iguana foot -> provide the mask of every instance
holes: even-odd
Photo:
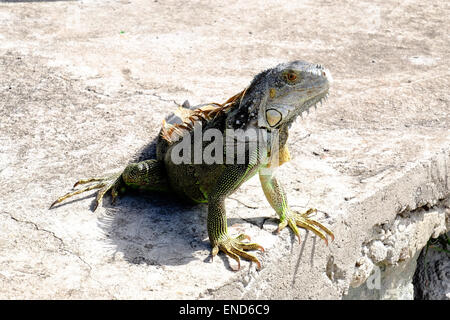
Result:
[[[332,241],[334,240],[334,236],[333,232],[320,223],[307,217],[311,214],[317,212],[317,209],[310,209],[303,213],[300,213],[289,210],[281,219],[278,227],[277,232],[279,232],[288,225],[292,229],[294,233],[297,237],[300,243],[300,236],[299,231],[297,227],[298,226],[311,231],[325,241],[326,245],[328,245],[327,234],[331,237]]]
[[[242,234],[235,238],[232,238],[228,235],[227,235],[216,241],[211,252],[212,258],[218,254],[219,250],[221,250],[226,254],[232,258],[238,263],[237,268],[231,268],[235,271],[238,271],[240,268],[240,260],[239,256],[245,259],[255,262],[257,265],[257,270],[260,270],[261,266],[260,262],[255,256],[244,251],[245,250],[259,250],[264,252],[264,248],[258,244],[252,243],[242,242],[242,240],[246,239],[250,241],[250,236]]]
[[[120,188],[123,187],[121,174],[115,174],[109,177],[101,178],[97,178],[83,179],[78,181],[74,184],[73,188],[83,184],[91,184],[85,188],[74,191],[67,194],[59,198],[51,204],[50,208],[63,201],[73,196],[92,190],[96,189],[100,189],[97,194],[94,207],[94,212],[100,204],[101,205],[104,195],[111,190],[112,202],[113,203],[118,195]],[[98,183],[92,184],[94,182]]]

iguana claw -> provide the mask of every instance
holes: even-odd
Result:
[[[261,265],[259,261],[255,256],[244,251],[245,250],[259,250],[264,252],[264,248],[258,244],[254,243],[241,242],[245,239],[250,240],[250,236],[242,234],[235,238],[228,237],[228,235],[217,241],[213,248],[211,252],[212,260],[218,253],[220,249],[226,254],[232,258],[237,261],[237,268],[230,267],[235,271],[238,271],[240,268],[240,260],[239,256],[245,259],[255,262],[257,266],[257,270],[261,270]]]
[[[284,227],[289,226],[297,237],[300,244],[300,234],[297,226],[311,231],[325,241],[326,245],[328,245],[327,234],[331,237],[332,241],[334,240],[334,236],[333,232],[320,223],[307,217],[311,214],[317,212],[317,209],[312,209],[312,208],[303,213],[300,213],[289,210],[286,214],[280,221],[279,225],[277,229],[277,233],[281,231]]]
[[[56,205],[56,204],[60,203],[70,197],[92,190],[96,189],[100,189],[97,194],[95,203],[94,208],[94,212],[100,204],[101,205],[104,195],[109,191],[111,191],[112,199],[113,204],[119,192],[119,188],[122,186],[121,179],[121,174],[116,174],[109,177],[104,178],[100,178],[82,179],[78,181],[74,184],[73,188],[75,188],[79,185],[84,184],[89,184],[95,182],[99,182],[96,184],[94,184],[82,189],[67,193],[67,194],[59,198],[50,205],[50,209]]]

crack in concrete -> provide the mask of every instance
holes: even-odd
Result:
[[[21,220],[15,217],[15,216],[8,212],[3,211],[3,213],[7,215],[14,221],[18,223],[28,224],[32,226],[35,230],[44,232],[48,234],[55,239],[60,243],[60,250],[61,250],[74,256],[79,260],[86,266],[87,266],[88,270],[86,277],[90,278],[94,281],[108,293],[112,297],[115,299],[117,298],[97,280],[93,277],[91,273],[93,268],[89,263],[80,256],[74,252],[68,249],[63,239],[56,235],[53,231],[45,229],[41,227],[33,221]]]
[[[399,206],[400,206],[396,215],[397,216],[401,216],[399,217],[406,218],[411,217],[411,215],[423,210],[427,211],[438,208],[445,208],[445,202],[450,196],[450,194],[446,194],[444,197],[436,199],[435,201],[425,201],[421,203],[417,202],[415,207],[412,208],[407,205],[406,206],[402,206],[399,200],[398,202]]]
[[[47,233],[60,242],[60,246],[61,250],[75,256],[76,257],[85,265],[89,268],[89,273],[92,269],[92,266],[86,261],[78,255],[65,247],[67,247],[62,238],[58,237],[54,232],[43,228],[39,226],[34,222],[25,220],[21,220],[17,218],[10,213],[8,212],[3,212],[5,213],[13,220],[19,223],[23,223],[31,225],[38,231],[42,231]]]
[[[161,96],[156,93],[151,93],[149,94],[157,98],[161,101],[166,102],[172,102],[176,104],[177,106],[181,106],[182,105],[173,99],[165,99],[161,97]]]
[[[91,92],[99,96],[108,97],[106,98],[111,98],[111,96],[107,94],[102,93],[97,91],[95,87],[91,86],[89,86],[85,88],[86,91]]]
[[[253,209],[257,209],[260,207],[258,206],[254,206],[248,205],[242,201],[236,198],[232,197],[227,197],[230,199],[234,200],[248,208]]]

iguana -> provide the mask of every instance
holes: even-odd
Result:
[[[288,206],[285,192],[273,171],[277,165],[290,160],[287,144],[288,129],[297,117],[326,98],[332,80],[329,70],[318,64],[313,64],[302,61],[292,61],[264,71],[256,75],[248,87],[221,104],[213,103],[191,107],[186,103],[164,121],[157,141],[156,158],[129,164],[123,171],[105,178],[95,178],[80,180],[74,185],[91,184],[86,187],[69,193],[56,200],[51,207],[70,197],[94,189],[101,189],[97,192],[95,209],[100,205],[105,194],[110,191],[113,203],[119,193],[128,188],[136,188],[148,191],[160,191],[173,193],[198,203],[208,203],[207,230],[212,249],[211,253],[212,259],[220,250],[238,262],[236,270],[240,270],[240,257],[255,262],[259,271],[261,265],[257,257],[247,252],[249,250],[264,250],[262,246],[243,240],[251,240],[245,233],[233,238],[228,231],[224,199],[238,189],[242,183],[258,173],[263,191],[268,201],[279,217],[278,232],[288,225],[300,241],[298,226],[310,230],[327,242],[327,235],[334,239],[333,233],[320,223],[308,217],[316,209],[310,209],[303,213],[294,212]],[[207,150],[214,161],[202,157]],[[242,153],[236,152],[241,147]],[[180,156],[184,159],[180,164]]]

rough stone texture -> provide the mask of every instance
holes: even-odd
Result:
[[[414,285],[415,299],[436,300],[450,300],[450,255],[448,252],[449,248],[448,243],[445,248],[443,245],[438,242],[431,247],[427,247],[423,249],[417,261],[417,268],[415,272],[413,281]],[[450,233],[447,233],[447,238],[450,234]]]
[[[410,276],[418,253],[428,238],[445,231],[445,199],[449,198],[450,143],[448,3],[439,1],[423,2],[417,0],[372,2],[336,1],[255,1],[214,3],[207,1],[139,1],[0,3],[0,197],[0,298],[136,298],[140,299],[195,298],[236,298],[331,299],[368,297],[353,287],[365,288],[375,266],[382,266],[378,298],[411,298]],[[260,257],[264,268],[258,273],[254,266],[244,261],[241,272],[233,273],[225,256],[210,262],[206,228],[206,207],[181,204],[169,197],[132,195],[120,199],[115,207],[107,202],[93,214],[89,194],[49,211],[47,207],[79,178],[115,171],[147,150],[146,145],[154,138],[165,115],[188,98],[192,104],[214,101],[221,102],[244,88],[256,73],[279,62],[300,59],[323,64],[330,69],[335,80],[328,103],[293,125],[289,141],[293,160],[279,169],[292,206],[300,211],[312,206],[319,209],[317,217],[334,231],[337,239],[327,247],[311,233],[303,232],[300,246],[287,228],[279,236],[272,233],[276,227],[275,214],[265,200],[257,178],[251,180],[226,202],[231,232],[245,231],[267,249]],[[401,282],[399,291],[390,290]]]
[[[413,277],[416,270],[416,262],[421,250],[426,244],[428,240],[427,236],[431,234],[431,238],[436,238],[447,229],[446,222],[450,216],[450,203],[448,199],[430,208],[426,206],[412,211],[399,213],[393,222],[374,226],[375,235],[369,242],[363,244],[362,255],[356,265],[351,287],[356,289],[351,289],[345,299],[359,298],[370,299],[414,299]],[[444,283],[449,279],[442,278],[442,284],[436,283],[436,286],[448,286]],[[367,281],[366,285],[361,285]]]

